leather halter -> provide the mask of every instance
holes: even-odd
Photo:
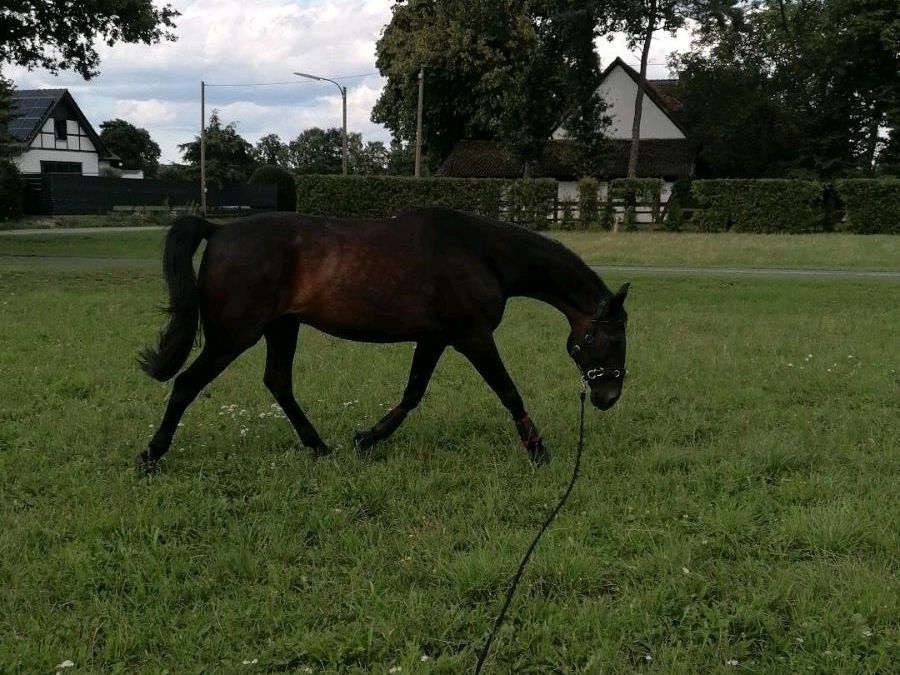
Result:
[[[581,343],[573,345],[569,352],[570,356],[574,359],[581,350],[593,343],[598,324],[609,324],[621,322],[621,319],[610,320],[602,318],[609,304],[609,299],[602,299],[590,322],[590,329],[583,337]],[[626,368],[598,367],[585,370],[576,362],[581,371],[584,382],[588,382],[600,379],[623,379],[626,374]]]

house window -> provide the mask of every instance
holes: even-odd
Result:
[[[54,121],[55,137],[57,141],[63,141],[67,140],[67,120],[63,119],[55,119]]]
[[[82,162],[41,161],[41,172],[49,174],[82,174]]]

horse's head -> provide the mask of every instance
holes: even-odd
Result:
[[[586,316],[574,322],[572,331],[568,339],[568,350],[590,388],[590,399],[593,405],[602,410],[609,410],[620,397],[625,376],[626,332],[627,315],[623,306],[629,286],[626,282],[614,296],[602,299],[593,315]]]

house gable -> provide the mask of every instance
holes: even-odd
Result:
[[[611,118],[611,124],[603,131],[606,137],[613,140],[631,139],[635,100],[640,80],[639,73],[617,57],[603,73],[598,90],[599,95],[607,105],[606,114]],[[685,131],[670,110],[663,95],[649,81],[644,88],[645,96],[643,100],[640,133],[640,139],[663,139],[670,140],[687,138]],[[562,125],[552,134],[554,139],[565,139],[569,137],[565,129]]]
[[[77,166],[84,175],[97,175],[102,162],[119,159],[114,153],[109,152],[68,91],[64,89],[46,90],[24,90],[14,92],[12,114],[8,129],[23,151],[14,159],[23,174],[35,174],[59,170],[74,171]]]

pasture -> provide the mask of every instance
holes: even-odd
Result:
[[[324,460],[311,459],[261,383],[264,349],[260,344],[232,365],[190,408],[159,474],[140,480],[130,463],[158,424],[170,386],[150,381],[134,365],[137,351],[156,337],[164,297],[160,274],[144,265],[75,269],[49,264],[12,265],[2,257],[0,277],[0,673],[50,672],[68,658],[77,673],[191,672],[196,673],[461,673],[471,669],[516,563],[570,474],[577,433],[578,374],[565,352],[566,321],[550,307],[522,299],[510,303],[497,343],[554,460],[548,467],[531,467],[505,411],[468,363],[451,350],[444,355],[423,403],[373,459],[356,457],[351,438],[400,398],[413,347],[345,343],[304,327],[294,369],[296,396],[334,453]],[[628,379],[622,401],[608,413],[587,410],[583,473],[569,503],[537,548],[486,669],[490,673],[888,673],[900,670],[900,499],[896,485],[900,469],[900,283],[656,277],[604,275],[611,287],[630,280]],[[843,266],[896,269],[898,240],[885,237],[805,237],[802,252],[783,243],[790,238],[750,236],[770,251],[717,264]],[[157,255],[159,233],[136,233],[55,249],[66,234],[49,241],[0,240],[0,255],[110,255],[140,259]],[[624,235],[657,254],[645,264],[690,264],[687,253],[640,235]],[[592,263],[638,262],[635,251],[606,259],[596,239],[563,234]],[[824,264],[829,245],[860,252]],[[821,240],[826,254],[808,252]],[[710,246],[731,246],[713,235]]]

